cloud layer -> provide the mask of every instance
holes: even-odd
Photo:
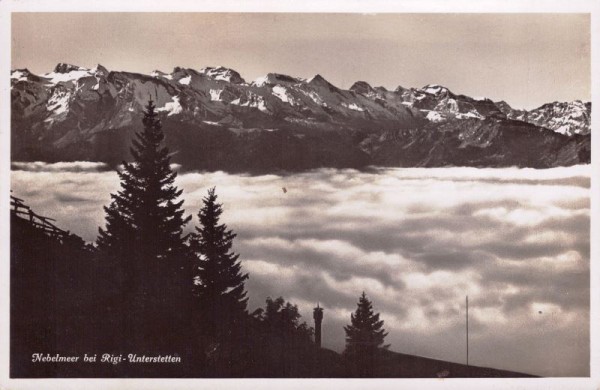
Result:
[[[389,169],[368,172],[326,169],[287,176],[240,176],[221,172],[180,174],[177,185],[183,188],[187,213],[196,215],[208,188],[216,186],[220,201],[224,204],[223,221],[239,235],[234,245],[251,277],[247,284],[251,309],[263,305],[265,297],[281,295],[298,304],[305,320],[312,324],[312,307],[318,302],[325,307],[323,342],[326,347],[342,351],[344,344],[343,325],[347,324],[360,294],[364,289],[385,322],[391,350],[460,362],[465,360],[465,296],[469,294],[470,364],[522,371],[545,376],[589,376],[589,228],[590,210],[588,166],[544,170],[524,169],[429,168]],[[15,195],[24,199],[38,212],[57,219],[59,225],[93,241],[104,217],[102,207],[110,202],[109,194],[119,188],[117,175],[90,164],[54,164],[26,163],[13,165],[12,186]]]

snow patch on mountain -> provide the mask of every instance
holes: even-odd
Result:
[[[173,77],[171,74],[168,74],[159,70],[156,70],[150,73],[152,74],[149,74],[153,77],[160,78],[164,78],[172,81]]]
[[[232,83],[239,84],[245,83],[244,79],[242,79],[239,73],[231,69],[220,66],[215,68],[213,67],[207,67],[203,68],[198,72],[214,80],[223,81]]]
[[[433,111],[428,111],[426,117],[426,119],[432,122],[436,123],[441,122],[445,120],[439,112]],[[428,110],[424,110],[422,111],[426,111]]]
[[[157,109],[158,112],[168,112],[167,116],[170,116],[179,114],[183,112],[183,108],[180,103],[180,99],[179,96],[173,96],[171,102],[167,102],[164,107],[160,108]]]
[[[458,103],[455,99],[451,98],[444,98],[438,103],[434,109],[436,111],[448,112],[454,114],[460,113],[459,112],[459,107]]]
[[[251,84],[258,87],[262,87],[266,85],[269,81],[269,76],[267,75],[259,77],[258,78],[254,80]]]
[[[269,73],[264,76],[259,77],[250,83],[252,86],[261,87],[268,85],[293,85],[303,83],[307,81],[304,79],[276,73]]]
[[[256,102],[254,103],[249,103],[249,106],[258,108],[261,111],[266,113],[269,112],[269,111],[266,106],[264,98],[260,96],[258,96]]]
[[[70,93],[61,89],[56,89],[47,102],[46,107],[47,110],[51,115],[43,121],[50,124],[56,122],[63,121],[68,113],[69,108],[70,104]]]
[[[28,79],[28,73],[25,72],[20,70],[16,70],[11,73],[11,80],[22,81],[27,81]]]
[[[255,105],[251,105],[257,108],[261,111],[266,113],[269,111],[266,106],[264,99],[265,98],[259,97],[258,101]]]
[[[349,104],[341,102],[343,103],[340,104],[344,107],[354,111],[363,112],[366,110],[354,103]]]
[[[224,90],[218,89],[210,89],[210,93],[211,101],[222,101],[222,99],[220,97],[223,91]]]
[[[230,102],[230,104],[237,105],[241,107],[251,107],[256,108],[262,112],[269,113],[264,97],[256,94],[252,92],[248,92],[247,95],[241,97]]]
[[[320,95],[314,91],[306,91],[302,89],[300,89],[301,92],[308,97],[316,104],[320,106],[326,107],[328,106],[326,102],[324,102]]]
[[[41,76],[49,80],[48,81],[52,84],[57,84],[63,82],[69,82],[76,81],[84,77],[90,77],[94,74],[89,70],[81,68],[78,70],[73,70],[66,73],[62,73],[52,72]]]
[[[189,75],[185,77],[180,79],[179,82],[180,84],[185,85],[189,85],[191,81],[191,75]]]
[[[473,118],[482,120],[486,118],[485,117],[476,112],[472,111],[465,113],[458,113],[456,114],[456,118],[461,119],[469,119]]]
[[[69,95],[64,93],[60,94],[55,94],[49,99],[47,107],[49,112],[50,110],[53,114],[58,115],[64,113],[68,110],[69,104]]]
[[[272,88],[272,94],[283,102],[285,103],[289,103],[291,105],[295,105],[296,103],[295,99],[291,95],[285,87],[278,85],[277,85]]]

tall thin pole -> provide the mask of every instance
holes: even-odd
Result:
[[[469,338],[468,334],[469,330],[468,321],[469,321],[468,312],[468,296],[466,296],[466,361],[467,367],[469,364]]]

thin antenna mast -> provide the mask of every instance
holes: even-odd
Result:
[[[467,367],[469,364],[469,328],[468,324],[469,320],[468,313],[468,294],[466,297],[466,361]]]

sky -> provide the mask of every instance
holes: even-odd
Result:
[[[26,68],[37,74],[50,72],[58,62],[64,62],[90,68],[99,63],[112,70],[148,73],[156,69],[170,72],[176,66],[198,69],[207,66],[224,66],[237,70],[248,82],[271,71],[306,78],[320,74],[335,85],[346,89],[359,80],[390,89],[398,87],[421,87],[428,84],[441,84],[456,93],[507,101],[513,107],[531,109],[551,101],[591,100],[590,19],[587,14],[396,14],[208,13],[14,13],[12,19],[12,69]]]
[[[313,326],[312,309],[319,302],[324,309],[323,346],[342,352],[345,344],[343,326],[348,324],[362,290],[372,300],[375,311],[380,313],[393,351],[465,363],[465,296],[469,295],[470,364],[546,376],[589,376],[590,218],[589,165],[542,170],[528,169],[427,168],[385,169],[370,173],[347,170],[324,169],[286,176],[271,175],[253,176],[189,172],[178,175],[176,185],[183,190],[185,213],[194,217],[187,230],[199,223],[196,216],[208,188],[215,187],[224,211],[221,220],[237,233],[233,248],[239,254],[244,272],[248,272],[249,311],[265,306],[265,298],[282,296],[298,306],[304,321]],[[104,222],[103,206],[110,203],[110,195],[119,189],[119,177],[100,163],[85,162],[48,164],[38,163],[13,163],[11,187],[15,195],[25,200],[35,212],[57,219],[57,225],[93,241]]]

